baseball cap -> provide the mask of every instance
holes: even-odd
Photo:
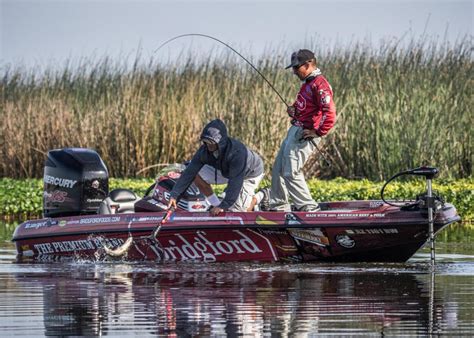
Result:
[[[293,67],[300,66],[304,64],[306,62],[312,60],[310,59],[315,59],[315,56],[313,52],[309,50],[305,49],[301,49],[296,52],[294,52],[291,56],[291,64],[284,68],[287,69]]]

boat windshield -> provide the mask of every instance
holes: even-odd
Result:
[[[181,176],[182,172],[186,169],[186,165],[179,163],[175,163],[167,166],[162,169],[159,173],[159,175],[157,181],[159,181],[161,177],[167,177],[176,180]],[[199,196],[201,193],[197,186],[193,183],[186,190],[187,195],[194,196]]]
[[[168,176],[168,177],[172,178],[177,179],[185,169],[187,167],[183,164],[179,163],[175,163],[169,165],[165,167],[159,172],[158,177]]]

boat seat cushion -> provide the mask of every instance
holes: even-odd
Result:
[[[137,196],[133,191],[126,189],[114,189],[109,193],[108,197],[103,200],[100,205],[98,213],[101,214],[131,213],[134,212],[134,208],[135,202],[139,200]]]
[[[123,202],[129,202],[138,200],[136,195],[133,191],[126,189],[113,189],[109,194],[109,198],[110,196],[111,200],[118,203]]]

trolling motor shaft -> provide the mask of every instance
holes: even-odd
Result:
[[[427,196],[425,202],[427,208],[428,214],[429,237],[430,245],[430,260],[432,267],[435,263],[435,247],[434,224],[434,218],[435,198],[433,197],[432,186],[432,180],[439,172],[438,168],[430,167],[421,167],[410,170],[408,174],[420,176],[424,176],[426,180],[427,190]]]
[[[417,198],[417,202],[403,206],[403,208],[409,208],[416,206],[427,209],[428,217],[428,227],[430,246],[430,261],[432,266],[434,266],[435,260],[435,247],[434,224],[434,211],[436,208],[436,198],[433,194],[432,185],[432,179],[438,175],[439,171],[436,167],[428,167],[424,166],[416,168],[407,170],[399,173],[391,177],[384,185],[381,191],[381,197],[384,202],[390,205],[394,205],[384,200],[384,190],[388,183],[400,176],[407,175],[424,176],[426,180],[426,184],[427,190],[426,195],[421,197]]]
[[[430,261],[433,266],[435,262],[435,245],[434,228],[433,211],[434,203],[434,199],[432,193],[432,180],[426,176],[427,186],[427,195],[428,217],[429,229],[430,251],[430,256],[431,260]]]

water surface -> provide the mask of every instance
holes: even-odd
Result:
[[[3,335],[35,336],[40,335],[100,335],[123,336],[150,335],[208,335],[278,336],[343,334],[364,336],[397,335],[468,335],[474,333],[474,268],[473,229],[454,224],[441,235],[437,243],[437,263],[434,271],[429,267],[429,250],[422,250],[405,264],[252,264],[248,263],[228,264],[212,264],[172,263],[168,264],[76,261],[47,263],[22,263],[16,260],[14,246],[9,242],[14,225],[0,224],[0,323]]]

